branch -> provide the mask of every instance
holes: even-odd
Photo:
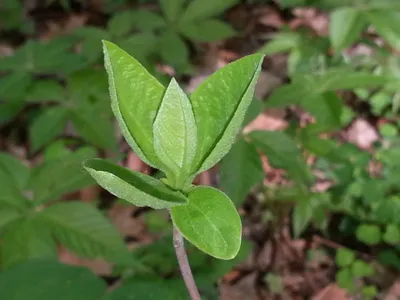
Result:
[[[180,270],[181,273],[188,291],[191,298],[191,300],[201,300],[201,298],[196,284],[194,279],[184,246],[184,242],[183,237],[179,230],[173,224],[173,243]]]

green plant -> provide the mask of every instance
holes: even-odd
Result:
[[[22,164],[19,160],[5,153],[0,153],[0,180],[2,192],[0,196],[0,231],[1,241],[0,248],[2,268],[7,268],[15,264],[36,258],[57,260],[57,241],[67,248],[79,255],[94,258],[101,257],[111,261],[129,263],[131,258],[129,253],[117,231],[99,211],[91,204],[76,201],[66,202],[58,202],[61,196],[93,184],[91,177],[80,169],[82,160],[95,156],[95,151],[90,148],[82,148],[74,152],[65,151],[53,151],[47,155],[43,164],[31,169]]]
[[[212,167],[229,151],[243,120],[246,111],[251,101],[263,56],[258,54],[246,57],[225,67],[211,76],[196,89],[189,99],[173,78],[166,89],[139,64],[135,59],[112,43],[104,41],[105,65],[109,78],[111,105],[125,139],[143,161],[163,172],[167,176],[160,181],[150,176],[123,168],[101,159],[92,159],[85,162],[84,167],[101,186],[116,196],[138,206],[147,206],[158,209],[169,209],[174,225],[174,245],[181,270],[192,298],[199,299],[199,295],[192,276],[184,248],[182,235],[201,250],[217,258],[224,259],[233,259],[240,249],[241,239],[241,225],[240,218],[230,199],[222,192],[211,187],[191,185],[196,175]]]

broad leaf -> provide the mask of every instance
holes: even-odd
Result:
[[[209,18],[220,14],[239,2],[238,0],[194,0],[189,3],[187,8],[180,19],[181,23],[188,23],[197,20]]]
[[[154,147],[156,153],[158,157],[177,178],[180,185],[190,173],[190,167],[196,152],[197,140],[197,133],[196,122],[193,113],[190,101],[186,95],[181,89],[175,79],[172,79],[165,93],[153,125]]]
[[[34,152],[38,150],[50,141],[57,136],[62,133],[66,123],[68,115],[68,111],[65,107],[57,106],[55,107],[47,108],[38,116],[35,119],[29,128],[29,132],[31,143],[31,151]]]
[[[179,288],[175,288],[175,286],[170,284],[177,281],[167,280],[158,280],[152,279],[150,280],[136,279],[131,282],[126,282],[120,287],[116,289],[106,296],[103,300],[157,300],[161,299],[166,300],[186,300],[188,299],[186,295],[182,296],[182,290],[186,292],[184,287],[179,284]]]
[[[16,71],[10,74],[2,76],[0,82],[0,96],[2,99],[11,99],[15,102],[15,99],[21,99],[25,97],[27,90],[32,81],[32,76],[28,73]],[[0,65],[2,63],[0,59]]]
[[[393,10],[374,10],[366,12],[369,20],[375,28],[378,33],[391,45],[396,49],[400,49],[400,29],[398,25],[398,21],[400,17],[400,12]]]
[[[87,203],[79,202],[71,202],[67,203],[60,203],[52,206],[43,211],[40,215],[40,219],[51,231],[53,236],[58,240],[66,247],[79,255],[95,259],[98,258],[103,258],[113,262],[119,263],[129,261],[130,257],[129,252],[117,230],[113,226],[96,208]]]
[[[160,4],[166,18],[167,19],[172,22],[177,21],[180,16],[182,12],[183,7],[186,1],[187,0],[159,0]]]
[[[194,41],[205,42],[212,42],[226,39],[231,37],[235,35],[235,30],[228,24],[219,20],[215,19],[205,20],[200,22],[185,24],[181,27],[180,31],[189,39]]]
[[[61,101],[65,99],[65,90],[62,85],[55,80],[46,79],[48,80],[42,80],[38,80],[33,83],[28,90],[27,93],[26,100],[32,102],[36,102],[57,101]]]
[[[118,37],[126,35],[131,31],[134,29],[135,19],[133,14],[132,11],[128,10],[112,15],[112,16],[108,22],[107,26],[109,34],[112,36]]]
[[[336,51],[340,51],[354,43],[360,36],[361,32],[366,25],[361,12],[357,8],[349,7],[343,7],[335,10],[331,13],[330,18],[330,37],[332,44]]]
[[[143,161],[154,167],[161,169],[163,168],[155,153],[153,147],[153,123],[164,93],[165,89],[154,77],[150,75],[142,65],[127,53],[111,42],[105,41],[103,42],[105,61],[105,66],[108,74],[111,99],[111,105],[125,139]]]
[[[14,222],[8,226],[6,231],[1,240],[1,264],[3,268],[7,268],[13,265],[36,258],[57,259],[57,247],[48,229],[38,222],[38,217],[17,222]]]
[[[190,190],[188,194],[189,204],[184,206],[176,207],[172,207],[171,212],[172,220],[184,237],[201,250],[210,255],[220,259],[230,259],[234,258],[240,249],[241,241],[241,222],[240,217],[234,205],[229,198],[222,192],[214,188],[202,186],[198,186]]]
[[[218,162],[229,150],[241,126],[248,107],[253,99],[254,89],[261,67],[263,55],[255,54],[243,58],[228,65],[218,71],[202,82],[190,97],[197,125],[198,133],[198,147],[194,161],[192,171],[194,173],[199,173],[210,168]]]
[[[179,205],[183,205],[187,203],[186,198],[180,193],[171,190],[159,180],[139,172],[135,172],[130,170],[113,164],[105,160],[99,159],[92,159],[84,162],[84,167],[97,182],[101,186],[112,194],[137,206],[147,206],[158,209],[167,208]]]
[[[82,161],[96,156],[92,149],[88,148],[82,148],[82,149],[63,157],[49,161],[33,169],[32,176],[28,185],[28,186],[33,192],[35,203],[39,204],[54,200],[66,193],[75,191],[87,186],[93,184],[93,180],[90,175],[83,171],[82,166]]]
[[[306,184],[310,182],[311,178],[310,172],[302,155],[294,140],[289,136],[282,132],[266,131],[253,131],[249,136],[253,139],[256,146],[259,147],[266,156],[269,162],[273,167],[285,169],[288,173],[295,181]]]
[[[17,220],[21,217],[23,216],[20,211],[12,207],[2,206],[0,206],[0,234],[8,227],[6,226]]]
[[[55,261],[35,260],[14,267],[1,273],[0,274],[0,286],[1,294],[4,299],[15,300],[51,300],[55,299],[62,300],[100,300],[105,292],[106,284],[86,268],[69,266],[61,264]]]
[[[30,172],[29,168],[16,158],[6,153],[0,152],[0,172],[3,172],[13,179],[16,186],[22,191],[25,187],[30,176]]]
[[[132,18],[133,18],[135,22],[135,26],[139,31],[143,31],[145,33],[151,31],[158,30],[164,27],[166,27],[166,22],[164,18],[158,14],[155,13],[148,10],[144,10],[138,9],[132,12]],[[169,2],[174,2],[172,1],[166,0]]]
[[[177,68],[181,68],[188,64],[189,58],[189,51],[185,43],[182,39],[176,32],[170,31],[165,31],[161,36],[159,40],[158,49],[159,49],[161,58],[166,62]]]
[[[72,111],[71,118],[75,128],[80,136],[99,148],[115,150],[117,144],[114,131],[115,130],[114,125],[112,121],[109,116],[101,113],[101,108],[97,109],[96,105],[92,104],[91,110],[87,109],[77,109]]]
[[[240,205],[243,201],[253,186],[258,183],[261,183],[264,177],[264,173],[260,157],[254,145],[247,142],[243,139],[239,139],[233,146],[226,156],[222,159],[220,167],[220,187],[232,200],[236,205]]]

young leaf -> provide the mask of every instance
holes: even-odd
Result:
[[[109,79],[109,83],[112,109],[116,117],[124,137],[132,148],[144,162],[156,168],[163,169],[155,153],[153,147],[153,123],[164,93],[165,89],[142,65],[127,53],[111,42],[104,41],[103,45],[105,61],[105,65]]]
[[[175,176],[179,177],[179,182],[184,181],[189,174],[191,165],[196,151],[197,141],[197,132],[196,123],[190,102],[186,95],[181,89],[173,77],[165,93],[153,125],[154,147],[156,153],[158,157]]]
[[[220,167],[220,187],[232,200],[236,205],[240,205],[254,185],[261,182],[264,177],[264,173],[260,157],[255,146],[247,142],[243,139],[239,139],[233,146],[226,156],[222,159]]]
[[[181,23],[188,23],[197,20],[209,18],[220,14],[239,2],[238,0],[194,0],[189,3],[187,8],[180,19]]]
[[[16,300],[48,300],[52,299],[65,300],[97,300],[102,299],[106,286],[105,282],[96,276],[87,268],[64,265],[55,261],[39,260],[34,260],[19,265],[0,273],[0,288],[3,299]]]
[[[333,11],[330,16],[330,37],[332,44],[336,51],[340,51],[349,46],[357,40],[355,39],[360,38],[361,32],[366,25],[361,12],[355,8],[351,7],[342,7]]]
[[[275,35],[273,39],[264,45],[258,52],[267,55],[271,55],[282,52],[288,52],[295,48],[299,47],[302,41],[302,37],[299,33],[295,32],[283,32]]]
[[[180,30],[187,38],[194,41],[205,42],[212,42],[226,39],[231,37],[235,35],[235,30],[228,24],[219,20],[215,19],[205,20],[200,22],[185,24],[183,24]]]
[[[193,173],[199,173],[210,168],[218,162],[229,150],[241,126],[247,109],[253,98],[254,89],[261,67],[263,55],[259,54],[255,54],[243,58],[228,65],[218,71],[202,82],[190,97],[196,121],[198,132],[198,147],[192,169]]]
[[[160,181],[143,173],[135,172],[130,170],[113,164],[105,160],[99,159],[92,159],[84,162],[84,167],[97,182],[101,186],[112,194],[137,206],[148,206],[157,209],[168,208],[179,205],[183,205],[187,203],[187,199],[180,193],[171,190]]]
[[[24,220],[10,224],[7,229],[1,240],[1,260],[3,268],[7,268],[18,263],[19,263],[33,259],[43,258],[48,259],[57,259],[57,248],[55,243],[47,228],[43,226],[35,217],[34,219]]]
[[[368,245],[375,245],[381,242],[381,232],[380,228],[376,225],[370,224],[361,224],[357,227],[356,232],[356,236],[358,240]]]
[[[197,186],[190,190],[188,196],[189,201],[188,205],[177,207],[172,207],[171,212],[172,220],[184,237],[201,250],[212,256],[221,259],[230,259],[234,258],[240,249],[241,239],[241,222],[240,217],[235,207],[229,198],[222,192],[214,188],[202,186]]]
[[[45,109],[33,122],[29,128],[29,132],[31,143],[31,151],[35,152],[62,132],[65,126],[67,119],[68,115],[68,111],[65,107],[57,106],[51,108]]]
[[[40,219],[51,231],[53,236],[69,249],[79,255],[95,259],[98,258],[104,258],[110,261],[119,263],[130,260],[130,254],[117,230],[113,226],[96,208],[87,203],[79,202],[69,202],[56,204],[44,210],[40,215]]]
[[[307,227],[309,224],[312,218],[313,214],[312,205],[310,199],[301,199],[296,205],[294,208],[293,215],[292,225],[293,229],[293,233],[295,237],[299,237]]]

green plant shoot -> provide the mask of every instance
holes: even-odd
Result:
[[[101,159],[91,159],[85,162],[84,166],[97,183],[112,194],[137,206],[146,206],[158,209],[170,209],[173,222],[183,236],[198,248],[211,256],[221,259],[233,259],[238,252],[241,244],[241,222],[237,210],[227,195],[215,188],[203,186],[193,186],[192,182],[196,175],[210,168],[220,161],[229,151],[241,126],[247,109],[253,97],[255,85],[260,71],[263,55],[259,54],[247,56],[228,65],[212,75],[202,83],[190,97],[185,94],[173,78],[166,88],[154,78],[140,63],[113,43],[103,41],[105,65],[108,75],[112,109],[125,138],[131,147],[144,162],[162,171],[166,177],[161,180],[116,165]]]

